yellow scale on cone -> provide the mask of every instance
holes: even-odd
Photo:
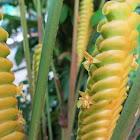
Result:
[[[91,17],[93,14],[93,0],[81,0],[79,12],[78,28],[77,37],[77,56],[78,54],[77,61],[78,70],[80,66],[83,59],[83,53],[82,51],[87,49],[87,47],[91,31],[91,27],[89,26]]]
[[[12,69],[13,64],[11,61],[6,58],[10,53],[9,47],[4,43],[7,39],[8,38],[8,34],[4,29],[0,27],[0,140],[21,140],[24,138],[23,127],[22,125],[26,123],[25,122],[22,115],[22,111],[18,110],[17,105],[18,100],[16,99],[15,95],[22,94],[24,98],[24,96],[22,90],[23,83],[18,86],[14,85],[13,82],[15,78],[13,72],[10,71],[11,67]],[[1,21],[3,17],[1,13],[0,14],[0,19]],[[25,101],[25,98],[24,99]]]
[[[33,57],[33,87],[35,93],[35,90],[37,79],[38,72],[40,60],[42,48],[42,44],[38,44],[36,48],[35,49]]]
[[[119,0],[117,1],[110,1],[105,4],[103,8],[103,13],[106,18],[101,21],[98,25],[97,30],[101,34],[97,40],[95,44],[96,48],[91,57],[88,53],[84,53],[86,60],[83,64],[88,71],[89,76],[88,78],[87,85],[85,93],[81,92],[80,93],[81,96],[77,104],[80,109],[78,124],[79,127],[77,133],[77,140],[110,140],[112,135],[118,119],[119,119],[122,108],[122,104],[127,97],[127,93],[128,87],[126,85],[129,79],[128,75],[131,70],[136,70],[138,65],[135,60],[139,57],[133,54],[137,46],[137,39],[140,33],[136,29],[140,22],[140,17],[137,13],[133,12],[138,4],[140,0]]]

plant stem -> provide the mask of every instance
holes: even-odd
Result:
[[[61,132],[62,134],[62,139],[60,140],[65,140],[65,133],[66,135],[65,130],[64,128],[60,130],[63,132]]]
[[[59,90],[56,80],[56,72],[53,60],[51,62],[51,66],[54,76],[54,81],[57,95],[59,105],[60,109],[62,107],[62,103]]]
[[[42,31],[44,35],[44,27],[42,23],[41,8],[41,6],[40,1],[35,1],[37,2],[37,6],[38,20],[38,25],[39,39],[39,43],[43,44],[42,43]],[[62,103],[59,90],[56,80],[56,72],[53,60],[51,62],[51,67],[54,75],[54,79],[56,91],[58,99],[59,106],[60,108],[62,107]],[[46,95],[47,93],[46,101],[48,104],[46,104],[47,113],[48,117],[48,124],[49,124],[48,126],[50,139],[53,139],[52,132],[51,120],[50,116],[49,107],[48,105],[49,105],[49,96],[47,92]],[[46,122],[44,119],[43,122]],[[62,127],[62,131],[63,133],[63,129]],[[43,134],[45,134],[44,132],[43,130]],[[42,119],[44,118],[45,120],[44,116]],[[63,134],[62,137],[63,139]],[[44,110],[43,111],[44,113]]]
[[[74,101],[72,107],[73,108],[72,110],[71,117],[71,121],[72,119],[70,126],[71,124],[70,128],[71,133],[72,131],[74,122],[76,111],[78,96],[79,95],[78,92],[80,89],[81,85],[84,72],[84,71],[85,70],[83,66],[80,72],[79,80],[77,86],[74,98]],[[93,39],[95,34],[96,28],[96,24],[92,29],[91,33],[92,32],[91,34],[87,48],[87,52],[89,52],[93,42]]]
[[[130,127],[129,128],[129,129],[125,137],[128,139],[133,129],[135,124],[136,124],[136,120],[137,121],[140,114],[140,108],[138,108],[132,122]],[[139,107],[140,107],[140,106],[139,105]]]
[[[39,41],[38,41],[41,45],[42,43],[42,31],[43,33],[44,35],[44,27],[42,21],[42,17],[41,13],[42,15],[41,9],[41,5],[40,0],[35,0],[37,1],[34,0],[34,3],[37,10],[38,22],[38,33]],[[46,130],[47,129],[46,122],[46,118],[45,107],[49,110],[49,106],[46,106],[45,105],[45,101],[50,99],[46,99],[44,97],[44,105],[42,106],[44,106],[42,110],[42,125],[43,135],[43,139],[47,139],[47,135]],[[52,122],[49,122],[50,120],[51,121],[52,120],[48,117],[48,118],[49,125],[50,124],[48,127],[49,127],[49,132],[52,132],[52,128],[50,127],[51,125],[51,123]],[[49,113],[47,113],[49,117],[50,115],[50,113],[51,112],[47,111]],[[52,133],[48,134],[50,135],[52,135]],[[48,97],[49,98],[49,94]],[[51,137],[53,136],[49,136]],[[40,130],[41,132],[41,129]]]
[[[62,4],[63,4],[63,0],[51,0],[51,1],[48,13],[48,17],[45,29],[45,34],[44,34],[42,50],[41,56],[39,69],[38,74],[37,83],[35,93],[33,108],[31,121],[29,133],[29,140],[35,140],[37,139],[38,129],[42,112],[43,103],[44,99],[44,95],[46,90],[46,87],[48,79],[49,68],[51,61],[52,57],[53,49],[55,42],[56,35],[57,33],[57,29],[61,12]]]
[[[65,107],[64,101],[63,94],[60,83],[59,82],[58,83],[59,79],[56,75],[56,72],[53,60],[52,59],[51,66],[54,76],[54,81],[57,94],[58,101],[60,109],[64,109]],[[66,133],[65,128],[61,127],[61,139],[64,140],[65,140],[65,131]]]
[[[129,138],[129,140],[136,140],[140,133],[140,120],[139,118],[134,129]],[[140,116],[140,107],[139,110],[139,115],[137,116]]]
[[[133,120],[135,120],[135,116],[136,118],[138,114],[137,111],[139,107],[140,103],[140,75],[139,77],[140,73],[140,67],[139,67],[136,77],[135,81],[131,89],[130,93],[122,111],[121,115],[119,119],[116,127],[111,140],[125,140],[127,139],[129,134],[128,134],[133,127],[134,125]]]
[[[27,36],[28,35],[27,32],[27,26],[25,14],[25,7],[24,0],[19,0],[20,13],[21,17],[21,22],[23,34],[24,51],[25,53],[23,54],[25,54],[27,69],[28,75],[29,89],[30,94],[31,98],[32,106],[33,104],[33,90],[32,79],[31,66],[30,55],[29,48],[29,44]]]
[[[62,105],[61,108],[65,108],[65,104],[64,99],[62,88],[60,84],[60,81],[58,77],[56,77],[56,83],[59,90],[59,92],[61,100]]]
[[[46,123],[47,125],[46,118],[45,106],[44,104],[44,108],[42,112],[42,126],[43,136],[43,140],[48,140],[47,131],[46,130],[47,128]],[[46,98],[45,99],[46,101]]]
[[[77,87],[76,89],[75,96],[73,104],[72,108],[73,106],[71,117],[72,118],[71,125],[71,133],[73,129],[75,116],[76,112],[77,104],[78,96],[79,96],[78,92],[80,89],[83,77],[84,71],[85,70],[82,66],[82,71],[81,69],[80,74]]]
[[[106,1],[107,0],[101,0],[99,7],[99,9],[103,7],[103,6]]]
[[[36,3],[38,4],[36,5],[37,7],[38,22],[38,27],[39,39],[39,43],[43,44],[42,43],[42,27],[43,23],[42,22],[41,9],[41,5],[40,0],[37,0]]]
[[[53,136],[52,129],[51,120],[50,109],[49,96],[48,85],[46,88],[46,107],[48,120],[48,126],[49,130],[48,128],[49,134],[49,140],[53,140]]]
[[[33,3],[36,9],[36,0],[33,0]]]
[[[76,46],[77,31],[78,19],[79,4],[79,0],[75,0],[74,7],[74,20],[73,35],[72,50],[72,60],[71,64],[70,77],[69,92],[68,105],[68,125],[67,136],[67,140],[70,140],[71,136],[71,132],[70,129],[71,131],[70,125],[71,127],[71,123],[72,119],[71,121],[72,106],[74,97],[75,89],[76,82],[77,76],[77,61]]]

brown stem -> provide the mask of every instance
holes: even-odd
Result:
[[[62,105],[60,109],[59,118],[59,124],[62,128],[66,128],[67,126],[67,116],[65,108],[65,104],[64,100],[63,93],[60,83],[60,81],[58,77],[56,77],[56,81],[59,91],[59,92],[61,99]]]
[[[42,23],[43,25],[41,17],[38,15],[38,27],[39,39],[39,43],[43,44],[42,43]]]
[[[69,125],[70,127],[71,121],[71,117],[72,107],[74,96],[75,91],[75,87],[77,76],[77,60],[76,45],[77,32],[78,20],[78,16],[79,4],[79,0],[75,0],[74,9],[74,20],[73,35],[72,50],[72,59],[71,64],[70,77],[69,92],[68,107],[68,127],[67,136],[67,140],[70,140],[71,133],[70,129]]]
[[[128,130],[128,132],[125,138],[126,139],[128,139],[129,136],[137,120],[140,115],[140,105],[135,115],[130,127]],[[132,140],[136,140],[136,139],[140,133],[140,126],[138,125],[134,132],[132,136],[131,135],[129,139]]]
[[[57,77],[56,76],[57,87],[58,85],[59,92],[61,99],[63,108],[64,107],[65,107],[64,97],[63,96],[63,92],[61,87],[59,78]]]
[[[136,140],[140,133],[140,126],[139,124],[136,128],[134,133],[132,133],[134,134],[130,136],[129,140]]]
[[[70,131],[72,131],[75,117],[77,104],[78,96],[79,95],[78,92],[80,89],[83,77],[84,71],[85,70],[83,66],[82,69],[81,68],[79,78],[76,90],[74,97],[74,100],[72,105],[71,120],[72,120],[70,126],[71,124]],[[96,28],[96,24],[92,29],[91,34],[89,40],[89,41],[87,48],[88,53],[89,52],[93,42],[93,39],[95,34]]]

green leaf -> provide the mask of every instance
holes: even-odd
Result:
[[[14,1],[15,0],[0,0],[0,5],[8,4]]]
[[[140,14],[140,8],[138,8],[134,11],[139,14]]]
[[[95,12],[91,18],[90,22],[90,26],[92,26],[92,27],[96,24],[98,24],[101,20],[105,18],[105,17],[102,13],[102,8],[101,8]]]
[[[17,66],[19,66],[25,56],[24,57],[24,52],[23,41],[19,42],[18,48],[16,54],[15,55],[15,59]],[[38,38],[36,37],[30,37],[29,40],[29,45],[30,49],[29,47],[30,51],[30,55],[32,59],[32,55],[33,55],[31,51],[31,50],[38,42]]]
[[[19,66],[19,65],[24,57],[24,52],[23,45],[23,41],[19,43],[19,46],[15,55],[15,58],[17,66]]]
[[[9,22],[13,21],[17,23],[15,24],[18,24],[20,27],[20,17],[18,16],[13,16],[8,14],[4,14],[4,18],[2,19],[7,19],[11,21]],[[37,20],[36,19],[32,19],[26,18],[26,20],[29,28],[30,27],[36,27],[37,25]]]
[[[65,4],[63,4],[63,5],[60,18],[60,24],[62,24],[66,19],[68,15],[68,6]]]

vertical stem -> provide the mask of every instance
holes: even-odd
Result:
[[[52,126],[51,123],[50,108],[49,97],[49,92],[48,87],[47,85],[46,92],[46,107],[48,120],[48,126],[49,130],[48,128],[49,132],[49,140],[53,140]]]
[[[72,51],[72,60],[71,64],[70,77],[69,93],[68,104],[68,127],[67,136],[67,140],[70,140],[71,134],[71,130],[70,132],[71,128],[70,128],[71,126],[71,121],[72,121],[71,119],[72,107],[74,96],[75,91],[75,87],[77,76],[77,61],[76,46],[76,42],[77,32],[78,18],[79,2],[79,0],[75,0],[74,7],[74,20],[73,35]]]
[[[57,95],[59,106],[61,109],[62,103],[59,90],[56,80],[56,72],[53,60],[51,62],[51,66],[54,76],[54,81]]]
[[[36,9],[36,0],[33,0],[33,3]]]
[[[136,124],[136,120],[137,122],[139,115],[140,117],[140,106],[139,106],[134,117],[130,127],[129,128],[125,137],[128,139],[133,129],[135,124]]]
[[[73,128],[74,122],[76,111],[77,106],[78,94],[79,96],[78,92],[80,89],[83,77],[84,71],[85,70],[82,66],[82,71],[81,69],[80,74],[77,87],[75,94],[75,96],[72,108],[71,119],[72,119],[71,124],[71,133]]]
[[[63,132],[61,132],[62,134],[62,140],[65,140],[65,129],[64,128],[60,130]]]
[[[81,85],[84,72],[84,68],[83,66],[80,72],[79,79],[76,90],[75,95],[73,101],[74,99],[72,106],[71,118],[70,131],[72,132],[74,122],[76,110],[77,105],[78,95],[79,95],[78,92],[80,89]],[[89,52],[92,45],[95,33],[96,29],[97,26],[95,25],[92,29],[92,30],[91,33],[92,31],[89,41],[87,48],[88,53]]]
[[[43,140],[48,140],[48,138],[46,128],[47,130],[46,122],[47,124],[46,119],[45,107],[45,103],[44,106],[42,113],[42,127],[43,131],[42,129],[43,133]],[[45,99],[44,101],[46,101]]]
[[[99,7],[100,8],[102,8],[104,4],[106,1],[107,0],[101,0]]]
[[[19,0],[20,12],[21,18],[21,22],[23,34],[24,51],[25,53],[23,54],[25,54],[27,69],[28,75],[29,89],[31,97],[31,101],[33,104],[33,90],[32,79],[31,66],[30,55],[29,48],[29,44],[27,36],[28,35],[27,32],[27,26],[25,14],[25,5],[24,0]]]
[[[42,31],[44,35],[44,27],[42,21],[41,10],[41,6],[40,1],[35,1],[37,2],[37,6],[38,20],[38,25],[39,39],[39,43],[43,44],[42,43]],[[49,106],[49,97],[48,93],[45,94],[47,94],[46,99],[47,97],[46,102],[47,102],[46,106],[48,118],[48,124],[49,124],[48,126],[50,139],[53,139],[52,128],[51,123],[51,119],[49,109],[50,109]],[[62,107],[62,103],[59,90],[56,80],[56,72],[53,60],[52,59],[51,64],[52,70],[54,75],[54,79],[56,90],[57,95],[59,104],[60,109]],[[46,122],[44,119],[43,122]],[[63,129],[62,127],[62,131],[63,133]],[[44,130],[43,133],[44,135]],[[46,91],[48,92],[50,91]],[[63,138],[63,135],[62,136]]]
[[[39,43],[42,44],[42,36],[44,33],[44,27],[42,21],[42,17],[41,13],[42,15],[41,8],[41,4],[40,0],[34,0],[34,3],[37,10],[38,22],[38,31]],[[47,138],[46,128],[47,128],[46,124],[45,107],[48,109],[46,110],[49,110],[49,106],[46,106],[45,105],[45,100],[46,100],[44,97],[44,105],[42,106],[44,106],[42,110],[42,126],[43,134],[43,138]],[[49,132],[53,131],[52,130],[52,129],[49,124]],[[50,115],[50,112],[48,111],[47,115],[51,116]],[[52,135],[52,133],[48,134],[50,135]],[[49,121],[50,120],[51,122],[51,119],[47,120]],[[47,97],[49,98],[49,94]],[[36,4],[37,2],[37,6]],[[48,98],[47,100],[49,100]],[[49,136],[51,137],[53,136]]]
[[[137,122],[135,127],[129,138],[129,140],[136,140],[140,133],[140,118]],[[139,111],[139,115],[140,117],[140,113]]]
[[[54,81],[57,94],[58,101],[60,109],[64,108],[65,107],[64,104],[63,93],[60,91],[62,90],[60,84],[59,86],[60,82],[58,85],[58,80],[59,80],[56,75],[56,72],[53,60],[52,59],[51,66],[54,76]],[[65,140],[65,128],[62,127],[61,130],[61,139],[64,140]]]
[[[140,103],[140,75],[139,77],[140,73],[140,67],[139,67],[136,77],[135,81],[131,89],[130,93],[122,111],[121,115],[119,119],[116,127],[111,140],[126,140],[128,136],[128,131],[129,133],[131,128],[132,129],[134,125],[133,120],[134,122],[135,118],[138,114],[137,110],[138,110]]]
[[[53,49],[55,42],[56,35],[57,33],[57,29],[61,12],[62,4],[63,4],[63,0],[51,0],[51,1],[48,13],[48,17],[45,29],[45,34],[44,34],[42,50],[41,56],[39,69],[38,74],[37,83],[35,93],[33,108],[31,121],[29,133],[29,140],[36,140],[37,138],[38,127],[39,125],[42,112],[43,103],[44,99],[44,95],[46,90],[46,85],[47,85],[49,69],[52,57]]]
[[[42,28],[43,22],[42,24],[42,19],[41,12],[42,14],[41,9],[41,5],[40,0],[35,1],[37,2],[37,8],[38,22],[38,27],[39,39],[39,43],[43,44],[42,43]]]
[[[65,105],[63,93],[60,83],[60,81],[58,77],[56,77],[56,81],[58,89],[59,89],[59,93],[61,98],[61,102],[62,104],[61,108],[65,108]]]

